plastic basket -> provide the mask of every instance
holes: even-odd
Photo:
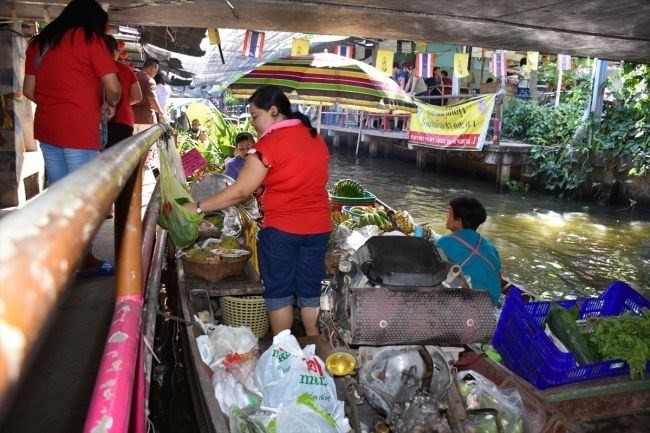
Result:
[[[523,303],[520,290],[514,288],[507,295],[493,338],[493,345],[502,357],[504,365],[540,389],[592,379],[629,374],[629,366],[623,360],[609,360],[591,364],[577,365],[574,355],[560,351],[544,332],[543,325],[552,302],[546,301]],[[624,282],[613,282],[604,293],[598,297],[573,300],[559,301],[558,304],[565,308],[570,308],[576,304],[579,304],[579,318],[584,319],[591,316],[617,316],[629,311],[638,315],[643,308],[650,308],[650,302]],[[650,361],[646,366],[646,371],[650,371]]]
[[[269,322],[265,302],[262,296],[225,296],[218,299],[222,310],[222,319],[224,324],[230,326],[248,326],[259,339],[263,337],[269,332]]]
[[[344,205],[361,205],[374,206],[376,201],[376,196],[368,191],[364,191],[363,197],[352,198],[346,197],[341,197],[330,194],[330,200],[332,204],[332,211],[340,211]]]

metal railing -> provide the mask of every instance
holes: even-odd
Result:
[[[7,408],[6,402],[14,390],[28,361],[35,355],[34,348],[39,336],[44,332],[59,300],[71,284],[76,268],[103,222],[110,207],[115,201],[116,305],[85,430],[89,431],[103,423],[104,431],[123,432],[128,431],[131,397],[140,385],[134,386],[137,355],[142,344],[140,340],[143,291],[143,274],[150,271],[142,268],[143,256],[148,264],[152,248],[151,233],[147,233],[143,244],[141,208],[142,196],[142,167],[150,146],[165,134],[166,126],[159,125],[115,145],[90,162],[53,185],[23,208],[14,211],[0,219],[0,336],[0,406]],[[147,232],[156,229],[154,216],[145,217]],[[115,368],[115,360],[121,360],[123,369]],[[107,374],[112,375],[110,384],[104,380]],[[158,215],[153,208],[146,215]],[[113,387],[108,394],[106,386]]]

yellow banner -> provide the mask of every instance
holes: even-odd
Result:
[[[392,71],[393,59],[394,53],[389,50],[382,50],[377,50],[375,67],[386,74],[388,76],[392,76]]]
[[[416,41],[415,44],[415,52],[418,53],[423,53],[427,52],[427,42],[425,41]]]
[[[413,144],[436,148],[460,150],[482,150],[494,107],[495,95],[492,94],[473,98],[453,105],[445,106],[437,106],[415,101],[418,106],[418,112],[411,115],[409,135],[408,141]]]
[[[454,75],[459,78],[467,77],[469,74],[468,67],[469,53],[454,53]]]
[[[219,45],[221,44],[219,32],[217,28],[209,28],[207,29],[208,35],[208,37],[210,45]]]
[[[291,56],[305,56],[309,54],[310,43],[308,39],[303,39],[293,38],[292,43]]]
[[[528,70],[533,71],[534,71],[538,70],[539,56],[539,52],[528,51],[527,54],[527,64]]]

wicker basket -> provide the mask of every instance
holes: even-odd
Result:
[[[218,256],[217,257],[201,260],[196,260],[184,255],[182,258],[185,272],[200,277],[210,282],[217,282],[231,276],[239,275],[242,273],[251,254],[246,255],[234,258]]]
[[[269,332],[269,322],[264,300],[262,296],[224,296],[219,299],[222,312],[223,324],[230,326],[248,326],[258,338],[262,338]]]

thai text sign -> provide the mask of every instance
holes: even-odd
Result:
[[[207,161],[195,147],[189,151],[185,153],[181,156],[181,161],[183,168],[184,173],[186,177],[191,175],[195,172],[207,166]]]
[[[411,115],[408,143],[439,148],[461,150],[481,150],[484,144],[495,102],[495,95],[487,95],[469,99],[463,102],[447,106],[437,106],[416,102],[418,106],[418,112]]]

